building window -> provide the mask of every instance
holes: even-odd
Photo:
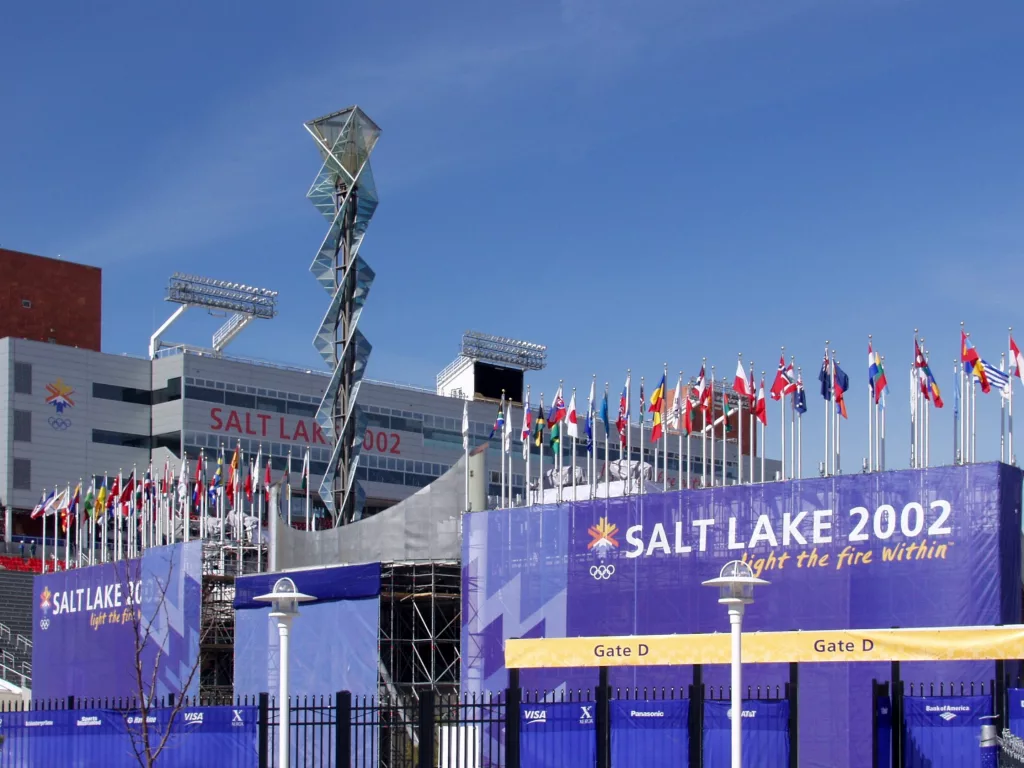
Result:
[[[193,386],[186,386],[185,398],[209,402],[224,403],[225,392],[219,390]]]
[[[93,429],[92,434],[92,442],[103,444],[134,448],[149,449],[151,442],[149,435],[141,435]]]
[[[31,412],[27,411],[13,410],[13,440],[20,442],[32,442],[31,419]]]
[[[256,409],[256,397],[252,395],[228,391],[225,394],[225,404],[229,406],[250,409]]]
[[[287,412],[287,404],[285,400],[267,397],[258,396],[257,399],[257,410],[266,411],[284,414]]]
[[[14,393],[32,395],[32,365],[29,363],[15,362],[14,367]]]
[[[32,490],[31,475],[31,462],[29,459],[13,458],[13,470],[12,485],[15,490]]]
[[[166,387],[157,389],[152,392],[152,404],[155,405],[180,400],[182,392],[182,384],[181,377],[176,377],[167,380]]]
[[[152,440],[154,449],[161,448],[167,449],[173,453],[175,457],[180,458],[181,444],[181,433],[178,431],[160,434],[153,436]]]
[[[22,307],[26,309],[30,309],[32,308],[32,304],[31,300],[26,299],[22,299],[21,303]]]
[[[304,403],[289,401],[287,405],[288,414],[309,417],[311,418],[316,416],[317,408],[316,406]]]
[[[152,392],[147,390],[93,382],[92,395],[95,398],[144,405],[152,405]]]

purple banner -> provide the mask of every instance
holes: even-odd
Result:
[[[33,638],[33,698],[139,697],[140,691],[134,666],[136,658],[142,658],[144,686],[148,689],[156,671],[156,695],[197,695],[199,686],[198,660],[201,593],[201,544],[197,542],[148,549],[140,560],[125,561],[39,576],[34,579]]]
[[[745,618],[744,631],[1010,624],[1020,620],[1021,471],[1004,465],[988,464],[743,486],[469,514],[464,519],[463,682],[466,692],[502,689],[507,683],[502,650],[506,638],[725,632],[729,624],[714,590],[700,586],[730,560],[744,558],[769,585],[758,590]],[[800,671],[800,765],[840,768],[870,764],[871,678],[888,679],[887,664],[804,664]],[[992,663],[903,664],[905,680],[990,680]],[[611,686],[686,686],[691,680],[690,668],[612,668]],[[547,690],[594,686],[596,670],[523,670],[523,686]],[[785,683],[786,665],[748,666],[744,681],[754,686]],[[728,685],[728,668],[706,668],[705,682]]]

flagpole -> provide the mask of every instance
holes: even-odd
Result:
[[[523,428],[526,435],[521,435],[523,442],[523,455],[525,466],[525,482],[524,493],[525,501],[527,506],[531,505],[530,487],[531,471],[531,452],[529,447],[532,436],[529,426],[530,400],[530,385],[527,385],[527,394],[526,401],[524,405],[523,422]],[[468,482],[468,454],[467,456],[467,484]]]
[[[609,466],[610,462],[609,445],[609,436],[610,426],[608,423],[610,416],[606,409],[602,406],[605,436],[604,441],[604,465],[605,499],[609,498],[610,492],[610,485]],[[609,382],[606,382],[605,391],[605,397],[603,403],[607,403],[609,392]]]
[[[630,494],[632,490],[632,474],[631,469],[632,455],[631,451],[632,445],[631,434],[632,436],[630,415],[631,407],[631,369],[627,369],[625,420],[626,437],[627,441],[626,449],[627,453],[626,458],[626,478],[625,483],[626,495]]]
[[[840,442],[840,431],[841,423],[838,405],[837,401],[833,410],[834,427],[833,431],[834,453],[833,474],[837,476],[841,473]],[[834,349],[831,351],[832,371],[833,399],[837,399],[835,391],[836,383],[835,377],[837,363]]]
[[[578,415],[577,418],[577,424],[573,426],[573,432],[571,442],[571,448],[572,452],[571,461],[571,473],[572,501],[577,502],[576,467],[576,462],[578,423]],[[575,402],[576,387],[572,389],[571,402]]]
[[[796,427],[796,389],[790,395],[790,413],[791,417],[790,430],[790,440],[789,444],[790,448],[789,474],[788,475],[789,479],[793,479],[797,476],[795,471],[796,463],[796,439],[795,435]],[[789,364],[790,376],[795,368],[795,356],[791,355],[790,366]]]
[[[830,425],[831,381],[824,382],[828,396],[824,398],[825,411],[824,428],[824,474],[826,477],[830,475],[830,454],[831,454],[829,437],[830,433],[829,427]],[[830,376],[829,353],[829,340],[826,339],[823,366],[826,377]]]
[[[880,448],[881,470],[884,471],[886,466],[885,459],[885,439],[886,433],[885,429],[886,419],[886,410],[885,393],[883,389],[881,402],[880,427]],[[882,358],[883,365],[884,367],[884,358]]]
[[[871,371],[874,365],[874,355],[872,343],[872,334],[869,334],[869,367],[868,371],[869,375],[869,386],[868,390],[869,400],[869,407],[867,412],[868,422],[868,467],[869,471],[875,471],[874,432],[873,428],[874,410],[874,381],[871,374]]]
[[[762,421],[760,429],[761,433],[760,448],[760,462],[761,482],[765,482],[765,443],[764,444],[765,436],[765,425]],[[762,384],[766,373],[762,370]],[[760,398],[760,389],[758,395]]]
[[[1013,376],[1010,376],[1008,408],[1008,463],[1015,466],[1016,465],[1013,442],[1013,391],[1012,380]],[[1017,368],[1018,362],[1013,354],[1011,348],[1010,353],[1011,363],[1015,370],[1019,373],[1019,369]],[[1012,327],[1008,327],[1009,339],[1012,339]]]
[[[927,468],[930,464],[930,403],[934,395],[930,390],[928,398],[921,398],[920,403],[922,411],[921,420],[922,449],[923,455],[922,467]],[[927,349],[924,348],[925,340],[922,336],[921,340],[922,348],[922,354],[927,364]],[[926,381],[926,386],[930,383]]]
[[[757,390],[754,381],[754,362],[750,360],[749,367],[749,378],[752,395],[750,413],[748,418],[750,443],[749,454],[749,467],[750,483],[756,482],[755,469],[755,458],[756,452],[755,448],[763,450],[763,446],[756,441],[756,434],[755,411],[757,395]]]
[[[705,409],[703,408],[704,402],[703,390],[700,394],[701,399],[699,405],[701,413],[702,461],[701,488],[707,487],[707,464],[708,460],[707,441],[707,421]],[[702,358],[702,375],[706,368],[706,358]],[[708,387],[705,381],[703,386]]]
[[[977,389],[973,377],[971,380],[971,461],[973,464],[976,460],[976,409]]]
[[[786,466],[786,451],[785,416],[785,386],[783,386],[780,396],[780,431],[781,453],[780,458],[781,480],[785,481],[787,477]],[[780,359],[780,374],[784,371],[785,367],[784,356],[785,347],[782,345]]]
[[[557,456],[555,460],[557,481],[556,484],[556,491],[557,501],[560,505],[563,501],[563,496],[564,482],[563,478],[564,458],[563,450],[564,440],[564,431],[561,425],[568,420],[562,417],[559,412],[559,418],[556,423],[559,425],[558,438],[558,445]],[[555,406],[558,407],[558,398],[562,398],[564,405],[563,383],[565,381],[560,379],[558,392],[556,396]]]
[[[709,407],[710,417],[710,456],[708,460],[708,474],[710,477],[710,486],[715,487],[715,472],[714,463],[716,451],[715,436],[715,405],[714,401],[715,395],[715,385],[716,381],[715,372],[715,366],[711,365],[711,371]],[[707,432],[709,427],[705,422],[703,431]]]
[[[1005,401],[1000,391],[1000,462],[1005,464],[1005,445],[1006,441],[1005,424]],[[1002,353],[1000,363],[1000,371],[1005,372],[1006,353]]]
[[[743,433],[742,429],[743,425],[743,397],[738,395],[737,432],[737,463],[738,467],[737,480],[737,484],[743,485]],[[738,370],[742,373],[742,352],[738,352]]]
[[[803,411],[797,412],[797,465],[797,478],[802,480],[802,423]],[[802,368],[797,368],[798,381],[802,383]],[[806,394],[804,391],[804,408],[806,408]]]
[[[723,489],[727,484],[727,453],[728,443],[727,439],[728,425],[728,391],[727,386],[724,382],[728,380],[723,379],[723,384],[721,388],[722,404],[723,415],[722,419],[723,435],[721,444],[722,464],[722,471],[721,480]]]

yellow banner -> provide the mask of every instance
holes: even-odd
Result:
[[[981,627],[773,632],[743,633],[742,659],[744,663],[799,662],[993,660],[1024,658],[1024,624],[998,627]],[[709,664],[729,664],[731,659],[730,635],[714,634],[536,639],[515,639],[506,641],[505,659],[507,668],[632,666]]]

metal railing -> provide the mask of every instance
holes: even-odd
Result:
[[[1000,768],[1024,768],[1024,740],[1016,736],[1008,729],[1004,729],[1000,741],[1000,745],[999,764]]]

